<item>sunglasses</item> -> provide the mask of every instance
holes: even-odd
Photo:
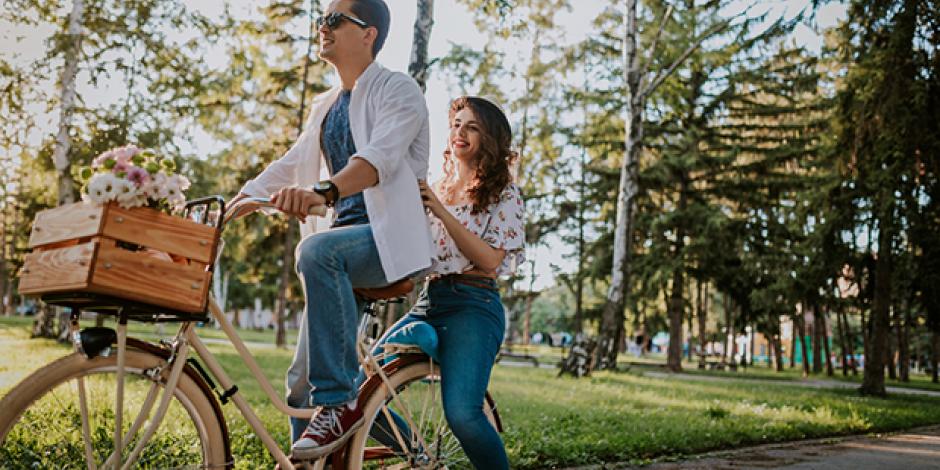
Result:
[[[335,30],[345,19],[363,28],[370,27],[367,23],[362,20],[345,14],[340,12],[334,12],[327,15],[318,17],[316,20],[317,29],[321,27],[325,24],[330,30]]]

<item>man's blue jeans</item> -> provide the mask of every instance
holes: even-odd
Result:
[[[370,226],[365,224],[337,228],[312,235],[301,241],[295,253],[297,271],[300,277],[306,300],[305,312],[302,317],[295,356],[287,374],[287,404],[293,407],[331,406],[344,404],[358,397],[356,379],[359,367],[356,349],[356,336],[360,309],[353,292],[353,287],[381,287],[389,284],[382,269]],[[298,441],[309,420],[291,418],[292,442]]]
[[[510,468],[502,440],[482,411],[491,371],[504,336],[505,314],[494,280],[480,280],[490,288],[471,286],[446,277],[429,283],[411,312],[390,328],[379,343],[396,331],[415,321],[424,321],[433,326],[438,336],[438,351],[440,359],[442,397],[446,421],[476,469],[497,470]],[[384,442],[381,436],[372,435]],[[388,429],[387,425],[377,427]]]

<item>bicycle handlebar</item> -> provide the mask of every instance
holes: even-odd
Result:
[[[242,214],[248,209],[254,210],[257,209],[276,209],[270,198],[260,197],[247,197],[237,201],[229,207],[225,214],[223,225]],[[306,212],[310,215],[322,217],[326,215],[327,211],[327,207],[323,205],[311,205]]]

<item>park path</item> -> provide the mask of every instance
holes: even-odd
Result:
[[[935,470],[940,468],[940,426],[930,426],[892,434],[819,439],[764,445],[704,454],[680,462],[665,462],[642,466],[632,466],[625,464],[610,464],[580,467],[571,470],[729,470],[756,469],[821,470]]]
[[[642,376],[665,379],[675,379],[710,382],[731,381],[755,383],[755,384],[770,383],[776,385],[823,389],[857,389],[860,385],[856,383],[825,379],[794,380],[790,381],[782,380],[771,380],[755,378],[745,378],[678,373],[674,373],[651,371],[642,372]],[[900,387],[886,386],[886,390],[888,394],[918,395],[936,397],[940,397],[940,391],[929,390]]]

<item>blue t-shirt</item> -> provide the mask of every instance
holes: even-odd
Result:
[[[350,157],[356,153],[355,145],[349,124],[349,105],[351,92],[344,90],[331,107],[324,121],[321,136],[321,143],[322,149],[330,166],[331,174],[335,175],[347,165]],[[342,198],[337,203],[335,209],[337,215],[333,223],[332,227],[367,224],[369,221],[362,192]]]

